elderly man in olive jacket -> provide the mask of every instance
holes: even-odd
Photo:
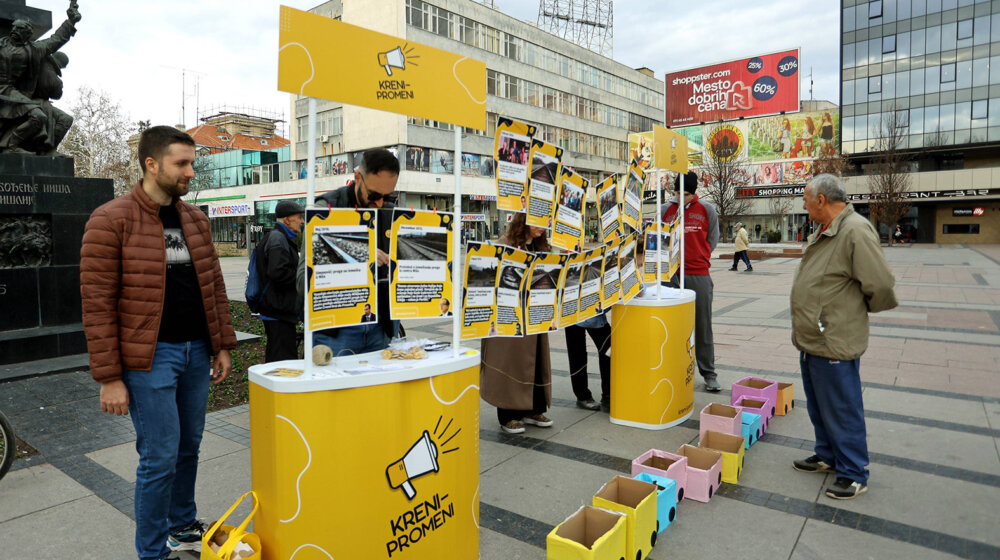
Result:
[[[855,212],[839,179],[824,173],[810,181],[804,192],[804,206],[812,220],[822,225],[821,229],[811,236],[794,280],[791,294],[792,342],[801,353],[800,363],[809,416],[815,431],[815,454],[806,459],[796,460],[793,465],[798,471],[836,474],[836,480],[826,490],[826,496],[837,499],[851,499],[867,490],[869,461],[859,368],[861,356],[867,348],[869,335],[868,314],[895,308],[898,304],[894,291],[894,277],[882,253],[878,235],[869,221]]]

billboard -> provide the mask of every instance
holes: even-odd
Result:
[[[670,73],[665,76],[666,126],[679,126],[745,117],[799,111],[799,49],[792,49],[780,52]]]

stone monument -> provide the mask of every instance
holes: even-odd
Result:
[[[80,250],[84,226],[92,210],[113,197],[113,182],[108,179],[74,178],[73,159],[56,154],[56,148],[72,122],[72,117],[51,105],[51,101],[62,96],[61,70],[69,59],[58,50],[76,33],[76,24],[81,18],[75,1],[70,1],[66,21],[46,39],[38,39],[53,26],[50,12],[25,6],[25,0],[0,0],[0,364],[32,361],[87,352],[82,326],[79,280]]]

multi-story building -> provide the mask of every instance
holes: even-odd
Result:
[[[841,39],[841,115],[843,152],[849,156],[847,189],[859,210],[866,213],[870,176],[877,171],[877,161],[887,135],[886,122],[900,134],[902,155],[909,161],[909,184],[907,196],[914,205],[901,221],[908,237],[917,241],[945,243],[1000,243],[1000,2],[983,0],[842,0]]]
[[[628,133],[651,130],[654,123],[662,123],[664,104],[662,83],[647,69],[635,70],[484,5],[468,0],[389,0],[351,1],[332,0],[315,7],[312,12],[486,62],[487,72],[487,116],[480,129],[464,129],[462,169],[463,213],[482,214],[485,221],[472,223],[476,237],[502,233],[504,218],[496,209],[493,153],[495,126],[499,114],[537,125],[539,138],[564,148],[563,162],[594,183],[608,175],[626,171]],[[316,192],[321,193],[346,184],[363,150],[387,146],[399,156],[402,169],[397,187],[401,207],[452,209],[454,186],[454,132],[450,124],[320,100],[317,104]],[[280,199],[304,200],[306,189],[307,99],[291,95],[291,163],[275,164],[280,181],[220,188],[212,196],[241,196],[254,207],[253,225],[264,228],[273,224],[273,206]],[[261,169],[260,176],[273,176],[269,169]]]

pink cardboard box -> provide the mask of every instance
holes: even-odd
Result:
[[[769,416],[766,412],[774,408],[768,399],[761,399],[754,397],[741,396],[733,405],[736,406],[747,412],[753,413],[761,416],[761,434],[767,431]]]
[[[700,423],[699,434],[700,438],[704,438],[707,431],[714,431],[734,435],[742,435],[742,415],[741,410],[732,406],[716,403],[711,403],[703,408],[700,413]]]
[[[676,484],[677,501],[680,502],[684,498],[688,475],[687,467],[688,463],[688,457],[655,449],[651,449],[632,461],[631,472],[632,477],[644,472],[652,475],[664,477],[674,480]]]
[[[746,377],[736,382],[732,385],[731,404],[735,404],[740,397],[745,396],[759,400],[768,399],[771,406],[766,415],[768,419],[775,415],[775,409],[778,397],[778,385],[776,381],[753,377]]]
[[[687,485],[685,491],[685,498],[703,502],[708,502],[718,489],[721,483],[722,454],[714,450],[692,446],[685,444],[679,448],[677,454],[684,456],[688,459],[687,466]]]
[[[786,415],[794,406],[794,385],[791,383],[778,383],[778,394],[776,408],[776,415]]]

